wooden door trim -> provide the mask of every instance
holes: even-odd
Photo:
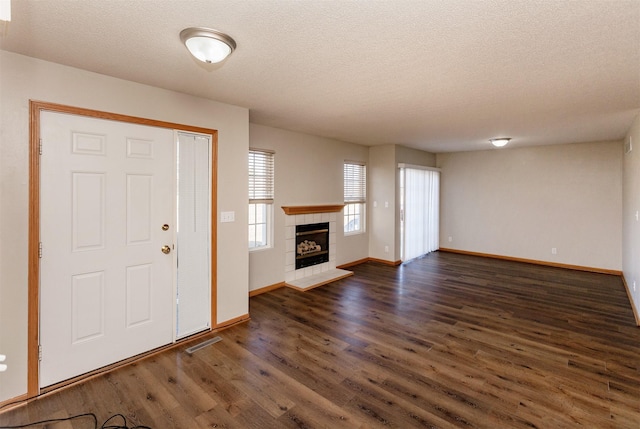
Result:
[[[218,134],[217,130],[169,122],[137,117],[34,100],[30,100],[29,137],[29,206],[28,229],[28,325],[27,398],[35,397],[40,393],[39,378],[39,311],[40,303],[39,290],[40,278],[39,255],[40,228],[40,114],[44,111],[69,114],[169,129],[211,135],[212,157],[211,224],[211,326],[212,330],[218,327],[217,320],[217,196]]]

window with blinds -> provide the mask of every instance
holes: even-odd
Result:
[[[274,193],[274,153],[269,151],[253,149],[249,150],[249,201],[256,203],[273,203]]]
[[[366,167],[364,163],[348,161],[344,162],[344,201],[345,205],[343,213],[344,219],[344,233],[349,234],[364,232],[365,209],[366,203]]]
[[[249,181],[249,211],[248,216],[249,222],[248,227],[249,245],[249,249],[267,248],[271,246],[271,234],[272,228],[271,224],[274,193],[274,152],[265,150],[254,149],[250,149],[248,159]]]

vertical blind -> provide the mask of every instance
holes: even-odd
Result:
[[[274,195],[274,153],[266,150],[250,149],[248,161],[249,167],[249,201],[252,203],[273,203]]]
[[[345,161],[344,166],[344,203],[362,203],[366,202],[366,169],[364,164],[350,161]]]
[[[403,214],[403,260],[409,260],[439,249],[439,183],[440,175],[439,171],[406,167],[400,168],[403,175],[404,190],[403,199],[404,203]]]
[[[210,157],[211,137],[178,132],[178,193],[177,236],[179,267],[177,271],[177,287],[178,303],[176,311],[176,338],[183,338],[210,327],[211,311],[210,250],[211,246],[210,173],[209,163]]]

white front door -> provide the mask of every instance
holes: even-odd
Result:
[[[173,243],[175,202],[173,130],[60,113],[43,112],[41,118],[42,154],[40,158],[40,234],[42,245],[40,272],[40,341],[41,347],[40,386],[45,387],[169,343],[173,341],[175,297],[173,293],[174,261]]]

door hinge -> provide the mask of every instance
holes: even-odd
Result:
[[[43,146],[42,139],[39,139],[39,146],[38,151],[39,149],[39,155],[42,155],[43,153]]]
[[[38,361],[42,361],[42,346],[40,345],[38,345]]]
[[[41,258],[43,257],[43,247],[42,242],[39,242],[38,249],[38,257]]]

